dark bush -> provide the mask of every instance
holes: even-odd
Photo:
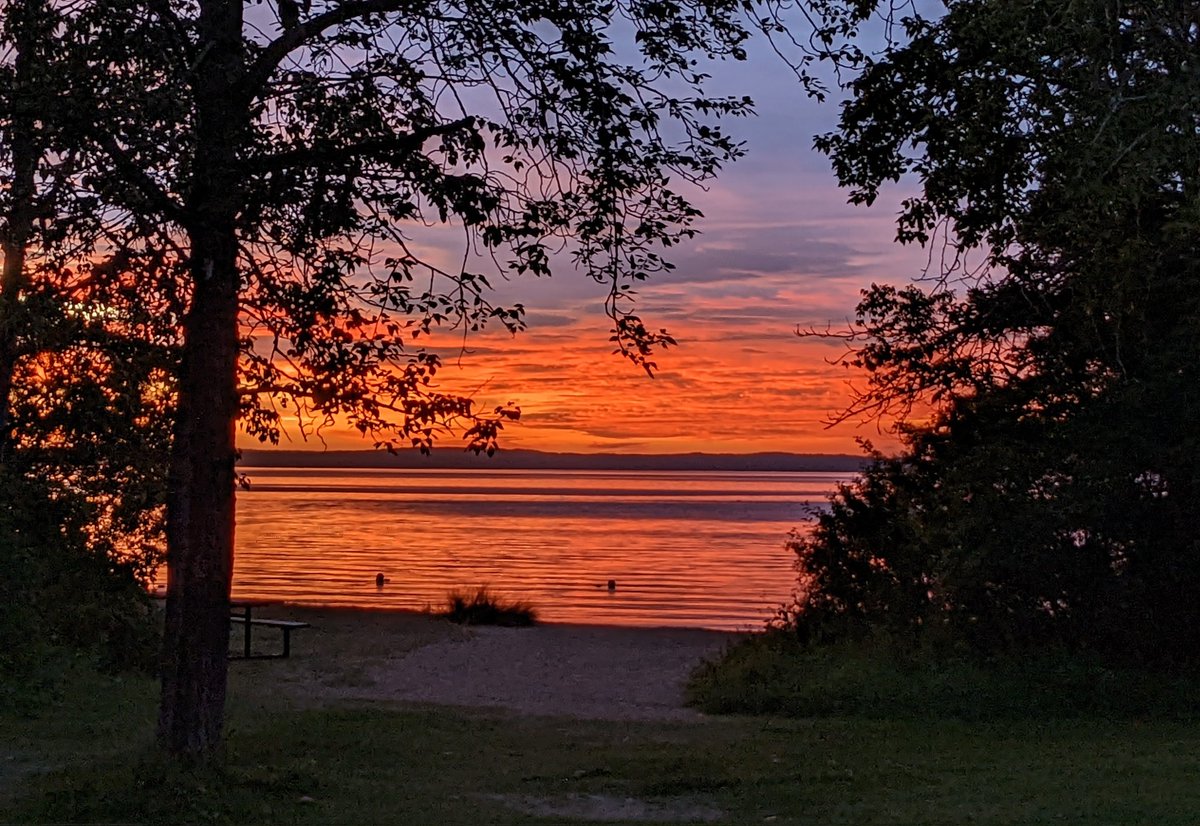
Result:
[[[6,487],[7,499],[0,509],[0,624],[0,702],[13,707],[35,703],[51,688],[63,657],[86,656],[102,669],[154,671],[159,649],[160,619],[133,565],[90,549],[84,532],[70,528],[76,523],[70,498],[48,496],[45,486],[19,479]]]
[[[536,623],[537,611],[529,603],[518,600],[509,600],[495,595],[486,587],[481,587],[473,592],[454,592],[447,596],[445,608],[438,614],[453,622],[465,625],[494,625],[511,627],[530,626]]]

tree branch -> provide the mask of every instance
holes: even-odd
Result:
[[[167,218],[181,225],[186,225],[186,210],[176,201],[141,167],[132,161],[110,132],[98,128],[95,132],[95,140],[122,174],[143,196],[151,206],[157,209]]]
[[[333,27],[374,14],[381,14],[426,5],[417,0],[349,0],[335,8],[317,15],[298,25],[287,29],[277,38],[265,46],[244,75],[240,90],[245,102],[250,102],[261,95],[269,78],[276,68],[292,51],[317,38]]]

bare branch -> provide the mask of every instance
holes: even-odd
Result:
[[[407,0],[354,0],[317,15],[298,25],[286,29],[280,36],[265,47],[245,74],[241,90],[244,100],[248,102],[261,96],[271,75],[282,61],[293,51],[318,38],[328,30],[344,23],[373,15],[424,7],[426,4]]]

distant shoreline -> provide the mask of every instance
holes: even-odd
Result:
[[[365,450],[306,451],[248,449],[243,451],[239,464],[246,467],[364,468],[498,470],[686,471],[727,472],[859,472],[868,461],[865,457],[840,454],[803,454],[781,453],[723,454],[690,453],[682,454],[600,454],[554,453],[530,450],[497,451],[492,457],[441,448],[426,456],[412,449],[391,455],[385,451]]]

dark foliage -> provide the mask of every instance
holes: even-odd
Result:
[[[1053,644],[1171,668],[1195,664],[1200,642],[1200,495],[1195,424],[1200,418],[1200,150],[1197,3],[952,2],[943,18],[905,20],[905,41],[861,63],[838,132],[818,140],[856,201],[870,203],[887,180],[916,177],[921,192],[904,202],[898,237],[930,246],[938,265],[923,285],[901,289],[876,285],[864,294],[845,362],[868,371],[870,385],[846,414],[897,413],[909,419],[899,457],[878,456],[861,478],[839,489],[811,536],[794,538],[803,588],[793,619],[804,636],[819,639],[884,626],[903,639],[939,640],[987,652]]]
[[[136,559],[123,559],[96,552],[88,540],[94,528],[94,513],[77,497],[56,495],[52,485],[5,475],[5,500],[0,509],[0,629],[0,706],[30,708],[46,701],[63,673],[62,660],[82,656],[101,669],[153,672],[159,651],[161,619],[146,592]]]
[[[33,697],[61,658],[94,653],[103,667],[150,669],[158,651],[158,621],[143,590],[162,561],[161,515],[174,359],[170,318],[164,316],[159,292],[164,256],[146,252],[155,245],[154,232],[138,222],[122,225],[97,197],[69,107],[46,104],[60,96],[80,64],[54,40],[69,12],[59,3],[25,0],[0,7],[0,489],[5,493],[0,509],[0,664],[7,700]]]

